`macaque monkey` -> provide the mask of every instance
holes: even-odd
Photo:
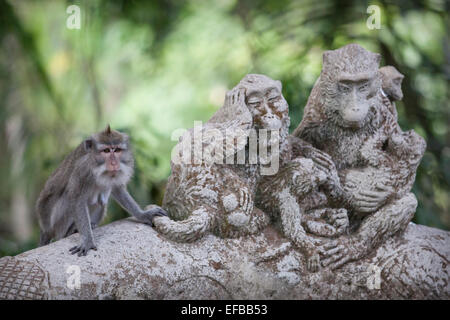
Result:
[[[128,192],[126,186],[133,174],[134,160],[130,149],[128,136],[115,130],[111,130],[109,125],[104,131],[93,135],[85,140],[71,153],[64,160],[47,181],[36,203],[36,210],[41,230],[40,245],[46,245],[53,239],[58,240],[79,231],[81,239],[80,245],[71,248],[70,252],[79,256],[86,255],[90,249],[97,250],[93,235],[92,229],[99,225],[106,213],[106,208],[110,195],[127,211],[142,222],[152,224],[154,216],[163,216],[168,215],[162,208],[155,206],[147,210],[143,211]]]

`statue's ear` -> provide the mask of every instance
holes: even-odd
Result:
[[[280,90],[281,92],[282,90],[282,85],[281,81],[277,80],[276,79],[276,83]]]
[[[330,62],[331,57],[332,53],[332,51],[328,50],[323,53],[323,63],[322,68],[324,68],[324,66],[329,64]]]

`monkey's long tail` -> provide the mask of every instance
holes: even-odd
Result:
[[[192,213],[187,219],[179,221],[174,221],[167,217],[162,217],[158,216],[154,218],[153,222],[157,231],[173,241],[182,242],[191,242],[200,238],[209,230],[211,230],[211,226],[213,222],[212,212],[209,212],[204,206],[192,212]]]

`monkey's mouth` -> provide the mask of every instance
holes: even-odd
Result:
[[[106,175],[110,177],[114,178],[120,175],[121,171],[118,169],[116,170],[109,170],[105,172]]]
[[[352,120],[349,120],[345,121],[347,127],[352,128],[353,128],[357,129],[362,127],[364,122],[365,121]]]

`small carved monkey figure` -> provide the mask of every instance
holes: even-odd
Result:
[[[310,159],[298,157],[283,166],[276,175],[268,176],[261,180],[258,190],[256,202],[261,209],[268,213],[284,233],[306,256],[308,270],[314,272],[318,271],[320,261],[319,250],[315,243],[317,238],[310,235],[329,238],[339,236],[347,230],[349,222],[346,209],[340,208],[333,208],[327,207],[327,196],[318,189],[329,183],[327,173],[319,169],[317,165]]]
[[[106,214],[106,208],[110,194],[126,210],[142,222],[151,224],[154,216],[167,215],[162,208],[156,207],[143,211],[128,192],[126,186],[133,173],[134,162],[127,135],[110,129],[109,125],[104,131],[93,135],[85,140],[71,153],[64,160],[47,181],[36,203],[36,209],[41,231],[40,245],[46,245],[53,239],[57,240],[68,236],[78,231],[81,238],[81,244],[70,249],[71,254],[86,255],[90,249],[96,250],[92,229],[98,225]]]
[[[390,101],[392,105],[390,109],[397,121],[397,112],[395,108],[394,101],[399,101],[403,99],[403,93],[401,87],[402,82],[404,77],[404,75],[399,72],[395,67],[391,66],[385,66],[378,69],[381,76],[382,82],[382,89],[383,93],[387,96]]]

